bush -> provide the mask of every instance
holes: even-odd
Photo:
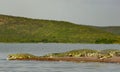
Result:
[[[100,43],[110,44],[115,42],[117,40],[111,39],[98,39],[94,42],[97,43],[99,44]]]

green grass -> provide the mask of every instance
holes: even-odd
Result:
[[[116,34],[109,32],[100,28],[99,28],[92,26],[82,25],[78,25],[73,23],[62,21],[49,20],[35,19],[20,17],[11,16],[5,15],[0,15],[0,42],[42,42],[49,43],[47,42],[53,43],[51,42],[60,43],[96,43],[97,40],[97,43],[105,43],[103,42],[98,42],[99,40],[101,41],[102,39],[107,40],[109,40],[105,42],[109,43],[108,41],[110,40],[110,43],[118,43],[120,42],[120,40]]]
[[[120,26],[110,26],[106,27],[99,27],[99,28],[108,32],[110,32],[117,35],[120,35]]]

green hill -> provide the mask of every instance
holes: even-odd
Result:
[[[120,39],[119,35],[117,35],[113,33],[107,31],[103,29],[92,26],[82,25],[78,25],[73,23],[62,21],[49,20],[35,19],[20,17],[11,16],[5,15],[0,15],[0,42],[43,42],[47,43],[47,42],[64,43],[120,43]]]
[[[120,35],[120,26],[110,26],[106,27],[98,27],[108,32],[110,32],[114,34]]]

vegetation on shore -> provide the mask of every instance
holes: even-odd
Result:
[[[120,27],[116,29],[118,29],[119,30],[115,30],[116,28],[114,27],[112,31],[107,30],[108,28],[103,27],[99,27],[83,25],[78,25],[73,23],[62,21],[49,20],[35,19],[20,17],[11,16],[5,15],[0,15],[0,42],[35,42],[54,43],[52,42],[57,43],[108,43],[109,44],[114,43],[120,43]]]

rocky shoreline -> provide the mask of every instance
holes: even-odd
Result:
[[[113,63],[120,63],[120,51],[116,49],[108,49],[99,51],[95,50],[87,49],[78,49],[80,50],[75,50],[59,53],[55,53],[47,54],[43,56],[36,56],[31,54],[25,53],[12,54],[8,55],[8,58],[6,59],[11,60],[28,60],[43,61],[60,61],[75,62],[98,62]]]

